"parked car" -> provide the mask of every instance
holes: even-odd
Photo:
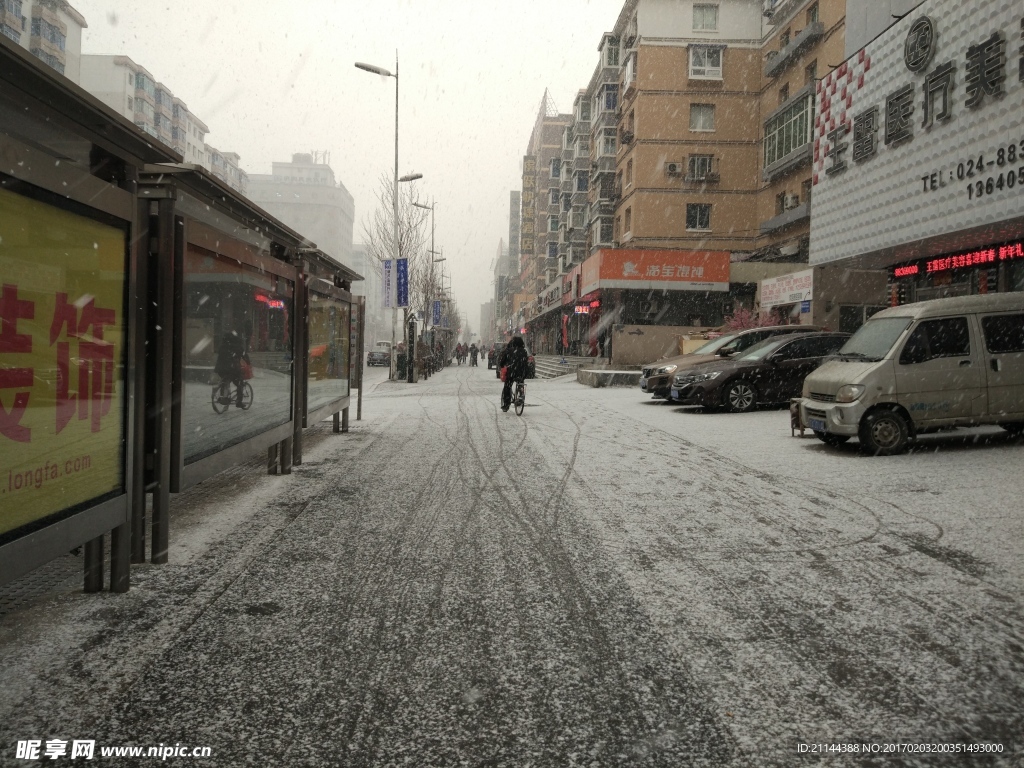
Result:
[[[656,398],[669,398],[674,376],[697,365],[725,358],[731,357],[772,336],[783,334],[815,332],[825,330],[817,326],[807,325],[784,325],[749,329],[725,335],[710,341],[690,353],[665,359],[643,366],[641,374],[640,389]]]
[[[857,436],[862,446],[876,455],[899,454],[918,433],[931,429],[994,423],[1015,434],[1024,433],[1024,294],[1015,292],[931,300],[890,308],[873,315],[839,351],[838,355],[805,379],[800,407],[800,421],[827,444],[837,445]]]
[[[536,365],[534,356],[527,345],[526,349],[528,358],[526,379],[532,379],[536,377]],[[500,380],[500,369],[498,362],[501,352],[505,345],[504,343],[498,343],[494,345],[499,349],[493,356],[493,362],[496,372],[496,377]],[[488,361],[488,367],[492,367],[492,358],[489,354]]]
[[[749,411],[759,404],[784,402],[800,396],[804,378],[819,366],[826,357],[833,354],[850,338],[850,334],[825,332],[777,336],[766,339],[733,358],[698,365],[674,376],[670,400],[685,405],[698,405],[711,408],[721,406],[733,412]]]
[[[487,369],[496,368],[498,359],[504,347],[504,342],[496,342],[489,348],[487,359],[488,364]]]
[[[390,366],[391,343],[387,341],[377,341],[367,354],[367,366]]]

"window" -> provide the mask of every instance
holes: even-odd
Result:
[[[696,204],[690,203],[686,205],[686,226],[687,230],[710,230],[711,204]]]
[[[549,242],[547,245],[547,254],[548,258],[558,258],[558,242]]]
[[[603,94],[603,100],[602,105],[604,111],[615,111],[618,105],[618,87],[615,85],[606,85]]]
[[[690,131],[715,131],[715,105],[711,104],[692,104],[690,108]]]
[[[814,4],[809,7],[806,13],[806,20],[807,24],[815,23],[819,21],[819,5],[816,1]]]
[[[690,66],[689,77],[694,78],[722,79],[722,48],[691,45],[689,49],[690,57]]]
[[[128,84],[130,85],[134,85],[134,77],[133,73],[129,71],[128,74]]]
[[[30,31],[31,36],[41,36],[41,24],[43,23],[41,19],[37,17],[32,19]]]
[[[561,174],[561,163],[559,158],[555,158],[551,160],[550,169],[550,174],[551,178],[555,179],[560,178]]]
[[[981,322],[987,349],[991,354],[1024,353],[1024,314],[1017,314],[1013,315],[1000,315],[983,317]]]
[[[817,79],[817,63],[814,59],[805,69],[805,85],[812,85]]]
[[[615,67],[619,66],[619,46],[610,42],[606,44],[605,51],[605,67]]]
[[[6,0],[6,6],[9,13],[20,18],[22,13],[22,0]],[[0,2],[0,6],[4,5]]]
[[[779,102],[778,102],[780,106],[786,102],[789,98],[789,87],[786,83],[779,91]]]
[[[549,202],[551,205],[555,205],[559,204],[559,197],[560,193],[559,188],[555,187],[549,188]]]
[[[575,192],[586,192],[589,188],[589,174],[585,171],[577,172],[575,176]]]
[[[589,121],[591,118],[591,112],[590,103],[587,101],[580,101],[580,119],[584,121]]]
[[[21,35],[20,31],[14,29],[6,24],[0,24],[0,33],[7,37],[16,43],[20,43],[20,39]]]
[[[629,186],[633,183],[633,162],[632,158],[627,161],[625,179],[626,185]]]
[[[617,149],[617,143],[616,130],[613,128],[605,128],[603,132],[601,150],[601,154],[615,156]]]
[[[632,216],[631,207],[626,209],[624,214],[625,232],[627,234],[631,233],[632,229]]]
[[[553,233],[558,231],[559,225],[559,217],[556,215],[552,215],[548,217],[548,231]]]
[[[765,154],[765,167],[770,166],[808,143],[811,139],[813,96],[809,94],[768,121],[765,126],[764,150]]]
[[[969,334],[967,320],[963,317],[923,321],[913,331],[904,346],[899,359],[900,365],[918,364],[937,358],[966,356],[970,354]]]
[[[618,240],[620,236],[621,226],[621,217],[616,216],[614,222],[614,226],[613,235],[614,239]]]
[[[802,193],[801,198],[806,204],[810,205],[811,193],[813,185],[812,179],[805,179],[801,184],[801,191]]]
[[[785,210],[785,204],[787,196],[788,196],[786,192],[782,192],[777,194],[775,198],[775,215],[781,215]]]
[[[627,128],[628,132],[635,134],[635,110],[630,110],[627,120]]]
[[[691,155],[688,160],[688,177],[692,179],[705,179],[712,173],[713,159],[713,155]]]
[[[694,31],[717,31],[718,27],[718,6],[710,4],[695,4],[693,7],[693,27]]]
[[[789,44],[790,40],[790,31],[791,30],[787,29],[780,35],[779,40],[779,49],[781,50],[785,48]]]

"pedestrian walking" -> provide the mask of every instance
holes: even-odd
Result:
[[[470,359],[470,365],[476,368],[478,364],[477,362],[479,351],[475,343],[470,345],[469,351]]]

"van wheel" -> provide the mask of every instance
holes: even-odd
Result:
[[[883,410],[871,412],[862,421],[859,433],[860,442],[866,449],[875,455],[892,455],[900,453],[905,450],[909,437],[909,430],[906,420],[896,411]]]
[[[818,431],[814,432],[815,437],[831,447],[836,447],[845,443],[851,438],[845,435],[840,435]]]
[[[1013,435],[1019,435],[1024,434],[1024,422],[1007,422],[998,424],[1000,427]]]
[[[748,382],[741,379],[730,384],[726,387],[724,398],[725,404],[730,411],[737,413],[747,412],[753,409],[757,401],[757,394],[753,386]]]

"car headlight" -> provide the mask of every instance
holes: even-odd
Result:
[[[657,368],[654,375],[673,374],[677,369],[678,365],[670,365]]]
[[[701,382],[715,379],[716,378],[721,375],[721,371],[714,371],[710,372],[706,372],[693,375],[691,379],[694,382]]]
[[[861,385],[852,385],[848,384],[840,387],[836,395],[836,403],[852,403],[859,399],[866,389]]]

